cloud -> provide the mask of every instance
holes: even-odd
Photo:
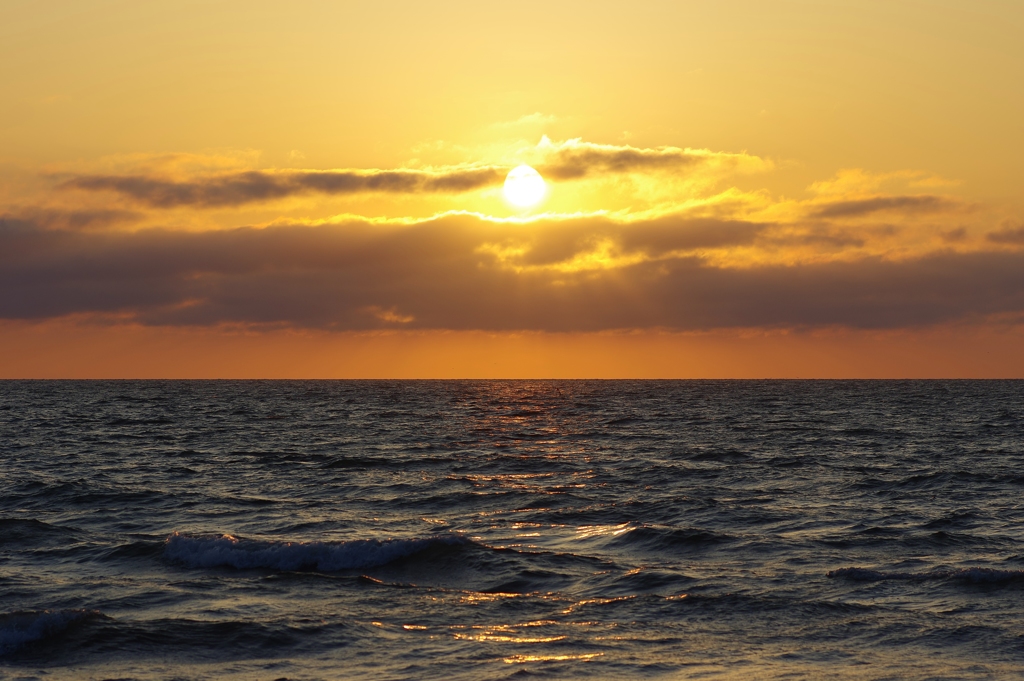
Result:
[[[118,193],[136,202],[155,208],[190,206],[207,208],[233,206],[315,193],[336,195],[373,192],[390,193],[460,193],[498,184],[504,180],[506,169],[486,166],[435,170],[378,170],[286,171],[247,171],[180,181],[147,175],[85,175],[75,177],[62,183],[60,188]]]
[[[543,155],[543,160],[538,169],[544,177],[559,180],[572,180],[603,173],[633,173],[691,169],[697,166],[717,166],[736,170],[761,171],[771,167],[770,162],[747,154],[734,154],[673,147],[639,148],[626,145],[608,145],[589,143],[574,139],[559,143],[553,143],[545,137],[537,148]]]
[[[197,233],[154,230],[125,233],[47,230],[11,221],[0,223],[0,319],[41,319],[75,315],[109,315],[149,325],[217,325],[226,323],[348,330],[384,328],[485,330],[592,331],[633,328],[695,330],[737,327],[808,327],[905,328],[997,315],[1010,316],[1024,312],[1024,253],[1009,251],[964,253],[940,252],[899,261],[872,257],[791,265],[717,266],[704,249],[748,247],[769,238],[772,225],[674,216],[628,222],[597,216],[517,222],[488,220],[472,214],[449,214],[417,222],[385,225],[362,220],[314,226],[298,224]]]
[[[382,309],[378,306],[368,306],[367,311],[383,322],[402,324],[407,324],[415,320],[413,316],[399,314],[394,307],[387,310]]]
[[[832,218],[858,217],[885,211],[896,211],[904,213],[929,213],[949,210],[953,208],[961,207],[959,203],[947,197],[931,195],[912,195],[910,196],[877,196],[872,198],[831,202],[813,209],[811,215],[815,217]]]
[[[128,223],[140,220],[144,215],[134,211],[111,209],[76,209],[70,210],[43,208],[28,208],[0,214],[0,230],[4,225],[23,224],[28,227],[38,228],[74,230],[109,227],[113,225]]]
[[[501,131],[501,130],[544,127],[552,124],[558,120],[556,116],[551,114],[545,114],[538,111],[530,114],[525,114],[514,120],[497,122],[489,126],[491,129]]]
[[[959,182],[940,177],[921,170],[900,170],[891,172],[875,173],[859,168],[847,168],[839,171],[832,178],[812,183],[807,189],[812,193],[822,196],[842,196],[847,197],[855,195],[863,196],[882,193],[885,188],[889,194],[895,193],[901,189],[911,188],[916,189],[926,188],[933,189],[957,186]]]
[[[1012,227],[1007,227],[999,231],[987,233],[985,238],[992,243],[1012,245],[1024,245],[1024,226],[1014,228]]]
[[[945,242],[950,244],[961,243],[967,240],[968,234],[966,228],[961,227],[938,233],[940,238]]]
[[[161,209],[181,207],[212,208],[233,207],[306,195],[348,195],[368,193],[405,194],[457,194],[501,185],[511,165],[457,165],[430,169],[242,170],[202,174],[202,167],[172,155],[169,159],[143,159],[153,166],[120,173],[77,173],[60,182],[59,189],[118,194],[136,204]],[[669,147],[647,148],[586,143],[578,139],[555,143],[544,137],[538,146],[526,150],[524,159],[536,166],[546,179],[554,181],[574,180],[620,174],[690,171],[691,176],[705,179],[718,177],[724,172],[757,172],[771,168],[771,162],[743,153],[735,154]]]

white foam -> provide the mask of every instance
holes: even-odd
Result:
[[[67,610],[18,612],[0,615],[0,655],[9,654],[28,643],[46,638],[62,631],[74,623],[92,615],[99,614],[94,611],[69,609]]]
[[[828,572],[827,576],[831,578],[842,578],[858,581],[880,581],[893,580],[916,581],[950,579],[974,583],[996,583],[1019,580],[1024,580],[1024,570],[1002,570],[990,568],[964,568],[952,570],[937,570],[919,573],[911,572],[887,572],[855,567],[847,567]]]
[[[419,539],[356,540],[341,542],[300,542],[266,541],[241,539],[228,535],[212,536],[192,536],[175,532],[166,539],[164,552],[167,558],[193,568],[230,567],[241,569],[264,568],[288,571],[301,570],[314,570],[326,572],[379,566],[441,544],[469,543],[467,539],[454,535],[446,535]]]

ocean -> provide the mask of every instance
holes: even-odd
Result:
[[[0,385],[0,677],[7,679],[676,679],[909,679],[1024,679],[1024,381],[5,381]]]

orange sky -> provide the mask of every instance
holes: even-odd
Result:
[[[1015,2],[734,2],[520,2],[513,7],[466,2],[282,3],[9,3],[0,9],[0,360],[1,377],[1024,377],[1024,202],[1019,191],[1024,174],[1024,6]],[[535,167],[548,182],[544,201],[526,210],[512,205],[501,188],[506,172],[522,163]]]

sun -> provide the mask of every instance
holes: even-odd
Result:
[[[544,199],[547,189],[545,181],[535,169],[527,165],[521,165],[509,171],[504,184],[504,195],[508,202],[520,208],[526,208],[534,206]]]

